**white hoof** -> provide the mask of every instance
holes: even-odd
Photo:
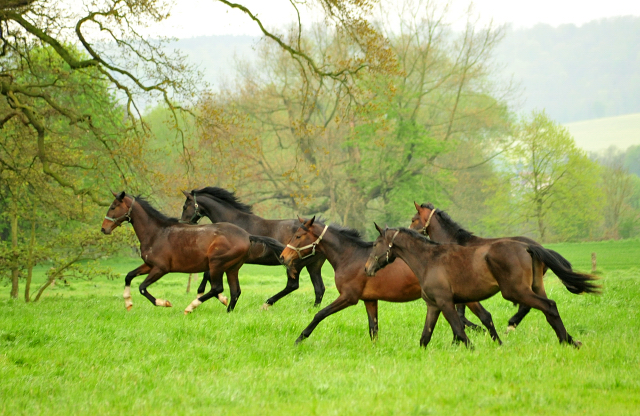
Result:
[[[510,332],[515,331],[516,327],[517,326],[511,325],[510,324],[507,328],[506,333],[507,334]]]
[[[185,309],[184,314],[186,315],[194,311],[198,306],[202,304],[202,302],[198,299],[193,300],[190,305]]]
[[[264,303],[261,307],[260,309],[264,311],[265,311],[269,309],[271,305],[267,304],[269,303]]]
[[[168,307],[172,307],[172,304],[167,300],[160,299],[156,299],[156,303],[155,301],[156,306]]]
[[[226,306],[228,306],[228,298],[225,296],[221,294],[219,294],[218,297],[219,301],[225,305]]]

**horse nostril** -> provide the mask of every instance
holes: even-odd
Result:
[[[101,230],[102,233],[105,234],[106,234],[106,229],[105,231],[104,227],[102,227]]]

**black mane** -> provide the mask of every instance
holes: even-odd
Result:
[[[399,227],[398,230],[414,238],[429,244],[434,245],[440,245],[440,244],[426,237],[422,234],[414,230],[407,228],[403,227]],[[394,229],[390,229],[388,230],[392,230]]]
[[[135,197],[135,203],[140,205],[147,214],[161,225],[166,226],[174,225],[179,223],[178,219],[173,217],[169,217],[159,211],[150,205],[150,203],[144,198],[139,195]]]
[[[362,237],[359,231],[351,228],[336,225],[332,224],[328,228],[336,232],[343,237],[352,242],[358,246],[364,248],[369,248],[373,247],[373,242],[369,242],[362,240]]]
[[[464,229],[458,224],[454,221],[451,218],[446,212],[440,210],[436,210],[436,214],[437,214],[440,221],[440,225],[450,234],[453,235],[457,243],[462,245],[469,241],[473,237],[473,233],[470,232]]]
[[[196,195],[205,194],[213,198],[225,203],[238,210],[245,213],[253,214],[252,207],[239,201],[239,200],[234,193],[222,188],[216,187],[205,187],[200,189],[195,189],[191,191],[191,195],[195,195],[193,194],[196,193]]]

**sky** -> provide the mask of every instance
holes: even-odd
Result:
[[[474,0],[474,9],[483,21],[493,20],[497,24],[511,23],[514,28],[527,28],[539,23],[549,24],[553,26],[570,23],[578,26],[590,21],[613,16],[630,15],[640,16],[640,0],[608,0],[604,1],[584,0]],[[244,13],[234,10],[214,0],[180,0],[172,9],[171,17],[154,30],[160,30],[163,35],[180,38],[214,35],[246,35],[257,36],[261,34],[257,25]],[[236,0],[256,14],[268,28],[281,27],[295,20],[295,12],[289,0]],[[469,4],[469,0],[452,0],[451,5],[452,16],[461,15]],[[314,20],[314,11],[307,11],[303,16],[303,21]],[[391,7],[402,0],[382,0],[384,4],[391,3]]]

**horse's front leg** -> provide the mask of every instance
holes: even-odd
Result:
[[[364,301],[365,306],[368,317],[369,325],[369,330],[370,336],[372,341],[376,341],[378,337],[378,303],[377,299],[372,301]]]
[[[197,290],[197,298],[199,298],[204,295],[206,289],[206,285],[207,283],[210,279],[210,273],[211,272],[207,271],[203,274],[202,280]]]
[[[173,306],[168,300],[158,299],[154,297],[148,292],[147,287],[154,283],[167,273],[159,268],[153,267],[149,272],[147,277],[139,287],[140,293],[147,298],[150,302],[156,306],[171,307]]]
[[[207,293],[200,296],[200,295],[188,305],[184,312],[185,316],[186,315],[194,311],[196,308],[209,299],[215,296],[224,304],[227,305],[227,298],[221,295],[224,289],[222,279],[224,272],[220,271],[220,272],[217,271],[213,273],[205,273],[209,278],[211,285],[211,290]]]
[[[229,303],[227,308],[227,312],[233,311],[241,293],[241,289],[239,284],[238,273],[239,269],[241,265],[235,266],[233,268],[226,271],[228,285],[229,285],[230,294],[230,298]]]
[[[145,263],[132,271],[129,272],[125,278],[125,287],[123,295],[125,302],[125,306],[128,311],[132,309],[133,303],[132,305],[130,286],[132,281],[134,277],[141,275],[147,274],[151,271],[151,267]]]

